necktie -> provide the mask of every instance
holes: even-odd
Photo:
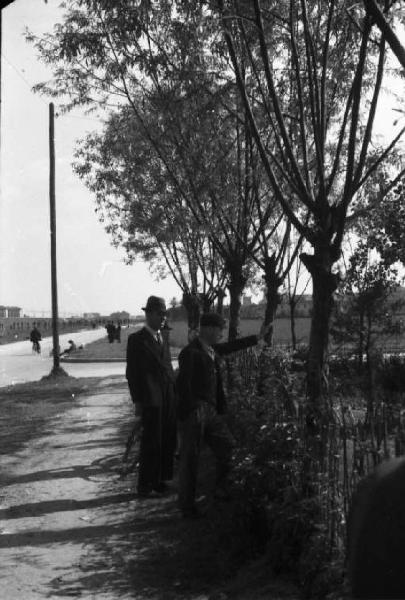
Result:
[[[159,332],[157,332],[156,335],[156,340],[160,346],[162,343],[162,341],[161,336]]]

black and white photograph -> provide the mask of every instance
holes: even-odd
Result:
[[[0,7],[0,600],[384,600],[405,598],[405,0],[2,0]]]

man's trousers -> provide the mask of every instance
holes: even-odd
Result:
[[[173,477],[173,463],[177,440],[176,433],[176,421],[174,395],[170,391],[166,396],[162,407],[142,407],[141,424],[142,428],[140,446],[138,484],[138,492],[148,492],[157,487],[163,481],[171,480]]]
[[[199,457],[201,448],[203,442],[207,443],[215,456],[216,464],[216,487],[225,486],[230,469],[232,453],[234,446],[234,439],[222,415],[218,415],[214,406],[204,402],[198,409],[193,411],[182,424],[180,454],[179,481],[179,503],[181,510],[186,511],[194,507],[196,493]]]

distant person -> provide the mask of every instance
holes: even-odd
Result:
[[[115,329],[115,338],[118,343],[121,343],[121,325],[119,321]]]
[[[106,326],[108,341],[110,344],[114,342],[115,336],[115,328],[114,324],[110,321],[109,321]]]
[[[165,323],[167,310],[164,299],[150,295],[144,308],[146,320],[145,326],[129,336],[127,346],[127,357],[126,374],[132,400],[135,405],[136,414],[141,417],[141,430],[139,468],[137,487],[138,496],[146,498],[151,497],[155,493],[163,493],[167,488],[167,482],[173,478],[173,467],[176,444],[176,416],[174,378],[169,345],[162,335],[161,331]]]
[[[231,467],[231,458],[234,445],[234,440],[224,417],[226,410],[226,400],[220,371],[219,355],[223,355],[255,345],[264,337],[265,333],[249,336],[225,343],[219,343],[226,321],[217,313],[206,313],[201,315],[199,334],[179,354],[179,370],[176,382],[178,397],[178,416],[181,423],[180,463],[179,468],[179,505],[184,518],[198,518],[200,514],[195,503],[199,458],[202,442],[206,442],[214,454],[216,462],[216,482],[215,497],[225,499],[229,498],[229,486],[228,477]]]
[[[32,347],[34,352],[40,353],[41,351],[40,343],[39,343],[42,339],[41,333],[40,332],[38,328],[34,325],[34,326],[30,333],[30,340],[32,343]]]
[[[73,340],[68,340],[68,342],[69,346],[62,352],[62,355],[69,354],[77,350],[77,347]]]

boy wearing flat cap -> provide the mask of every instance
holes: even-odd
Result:
[[[178,417],[182,424],[182,435],[180,453],[179,484],[179,505],[184,518],[195,518],[199,516],[195,501],[199,456],[201,444],[204,440],[209,445],[215,456],[216,462],[216,497],[227,497],[227,478],[230,468],[234,439],[225,421],[226,402],[219,365],[218,356],[223,355],[255,345],[264,337],[264,333],[245,337],[226,343],[219,343],[225,323],[224,319],[217,313],[206,313],[201,316],[199,336],[190,342],[179,354],[179,371],[176,383],[178,398]]]
[[[176,414],[174,384],[174,377],[167,335],[160,334],[166,322],[166,305],[164,299],[156,296],[150,296],[142,310],[145,311],[146,325],[141,329],[128,337],[126,375],[132,399],[136,407],[136,413],[141,415],[141,425],[142,429],[140,445],[139,470],[137,488],[138,495],[146,498],[165,491],[167,486],[165,482],[173,478],[173,463],[176,444]]]

